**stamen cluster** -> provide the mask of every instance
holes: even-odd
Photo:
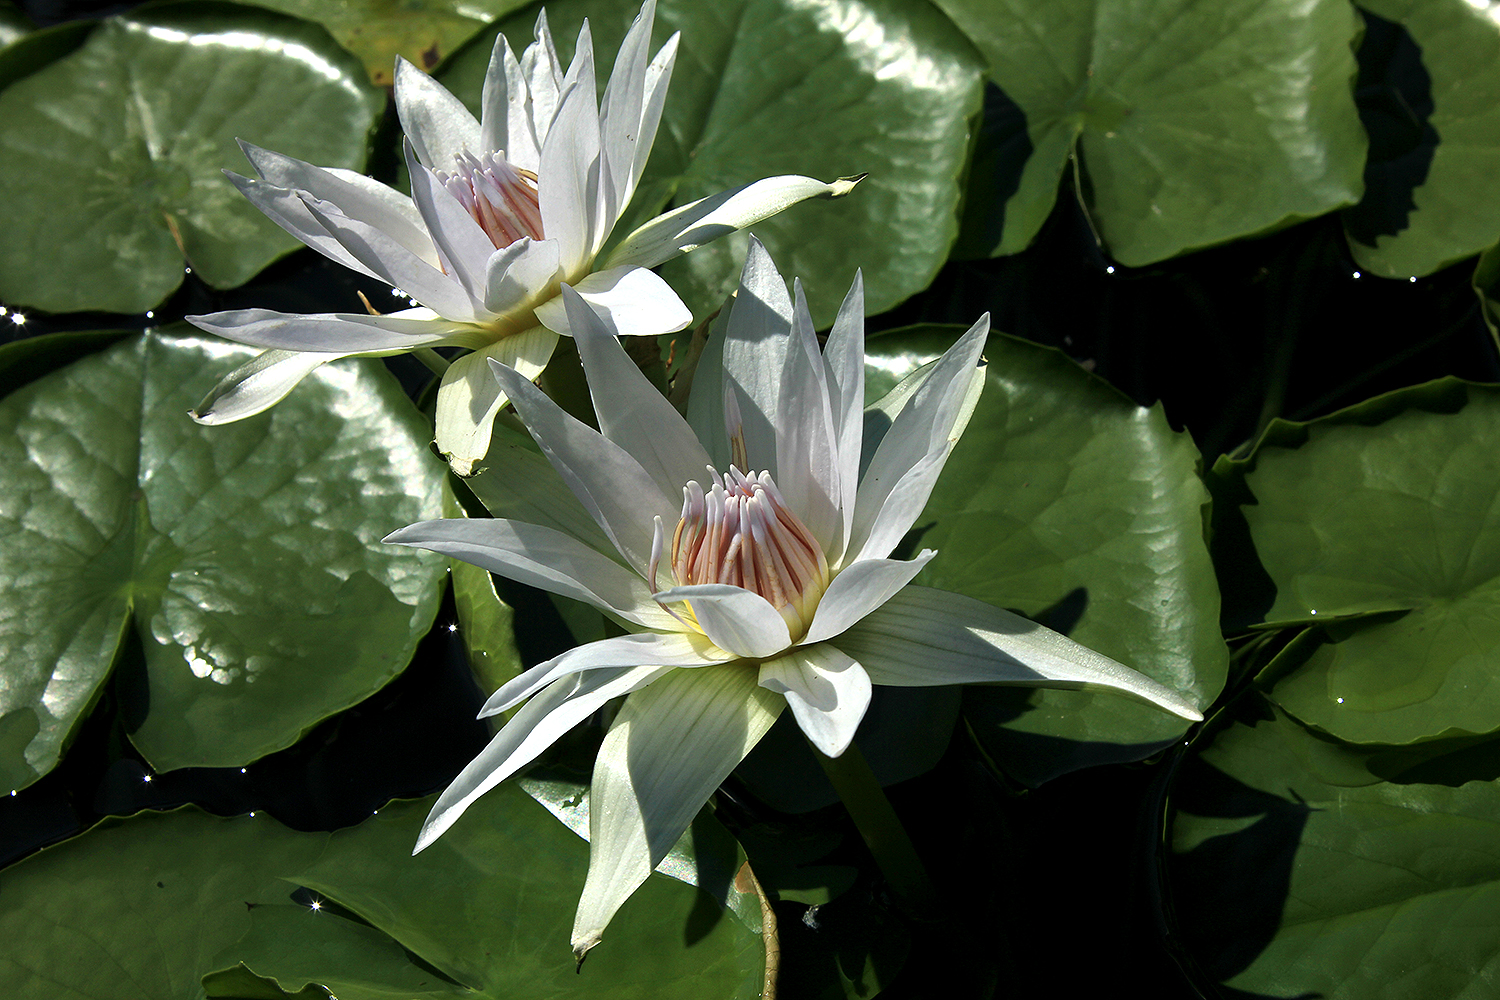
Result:
[[[710,468],[710,487],[706,492],[697,480],[686,484],[681,518],[673,537],[671,553],[673,574],[679,586],[715,583],[737,586],[763,596],[784,618],[794,641],[803,637],[831,577],[821,546],[787,505],[768,472],[746,475],[733,466],[722,477]]]
[[[456,169],[452,171],[434,170],[434,175],[476,221],[498,250],[524,237],[540,240],[544,238],[535,173],[511,165],[502,153],[490,152],[478,157],[466,150],[456,156]]]

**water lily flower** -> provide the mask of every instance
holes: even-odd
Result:
[[[709,796],[787,707],[814,747],[832,758],[847,749],[870,701],[872,684],[919,686],[976,683],[1103,688],[1126,692],[1188,719],[1202,718],[1193,703],[1169,688],[1029,620],[969,598],[911,584],[934,551],[904,561],[889,556],[918,517],[980,394],[987,315],[940,357],[872,407],[871,429],[891,420],[879,442],[866,442],[862,284],[857,277],[821,352],[799,283],[792,298],[767,253],[752,239],[736,300],[695,373],[686,421],[644,378],[580,295],[562,290],[598,418],[598,432],[570,417],[515,370],[496,364],[493,370],[542,451],[592,521],[575,536],[550,527],[501,518],[427,521],[399,530],[385,540],[445,553],[514,580],[587,602],[628,627],[630,634],[585,644],[528,670],[502,686],[483,708],[487,716],[525,704],[437,800],[418,841],[418,851],[442,834],[476,798],[509,776],[613,697],[628,695],[598,753],[590,797],[590,864],[571,940],[578,957],[594,946],[619,906],[662,860]],[[559,511],[557,523],[582,520]]]
[[[544,11],[536,21],[535,40],[517,61],[503,34],[497,38],[484,83],[480,121],[444,88],[404,59],[397,62],[394,87],[412,188],[411,198],[352,171],[323,168],[242,143],[259,179],[229,175],[241,192],[274,221],[307,245],[347,267],[389,283],[420,306],[386,315],[332,313],[301,315],[252,308],[187,318],[202,329],[266,351],[219,382],[193,414],[201,424],[240,420],[272,406],[317,366],[342,357],[387,355],[447,345],[471,350],[446,369],[438,392],[435,433],[438,445],[460,475],[469,475],[488,449],[493,419],[505,400],[487,366],[492,359],[534,378],[549,361],[560,334],[570,334],[568,315],[557,293],[570,283],[616,333],[650,336],[681,330],[692,320],[688,308],[650,268],[810,197],[840,197],[858,180],[822,181],[791,175],[767,178],[675,209],[629,233],[603,260],[599,256],[636,189],[657,131],[677,49],[675,34],[649,59],[655,0],[647,0],[623,41],[603,98],[597,99],[590,27],[584,21],[571,64],[563,74]]]

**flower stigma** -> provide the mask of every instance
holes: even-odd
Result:
[[[501,152],[490,152],[477,157],[467,150],[456,155],[456,169],[452,171],[434,170],[434,175],[477,223],[497,249],[503,249],[525,236],[538,241],[544,239],[536,173],[512,166]]]
[[[725,584],[749,590],[766,599],[784,619],[794,643],[805,635],[817,606],[830,582],[829,566],[819,543],[787,504],[767,471],[746,476],[734,465],[722,476],[710,468],[707,491],[696,479],[684,486],[682,514],[672,539],[671,566],[677,585]],[[652,578],[661,553],[653,551]]]

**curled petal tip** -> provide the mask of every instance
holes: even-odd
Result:
[[[575,972],[581,972],[581,967],[589,951],[599,943],[602,936],[595,932],[586,937],[575,939],[572,948],[575,959]]]
[[[835,199],[843,197],[850,193],[856,186],[868,176],[868,172],[863,172],[853,176],[837,178],[830,186],[832,190],[827,193],[826,198]]]

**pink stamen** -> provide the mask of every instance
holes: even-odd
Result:
[[[466,150],[456,156],[456,168],[452,171],[435,170],[434,174],[486,234],[497,249],[505,247],[524,237],[540,240],[544,237],[535,175],[512,166],[500,152],[489,152],[478,158]]]

